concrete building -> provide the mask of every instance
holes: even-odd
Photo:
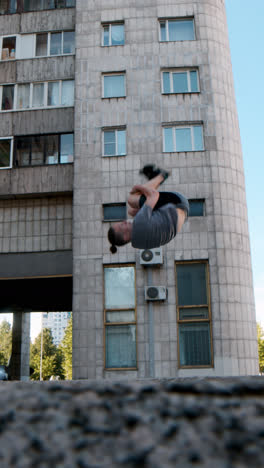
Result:
[[[70,312],[49,312],[51,313],[44,312],[42,315],[42,328],[50,328],[51,330],[52,335],[53,339],[53,343],[57,346],[60,344],[64,336],[65,330],[68,324],[68,321],[71,315]]]
[[[256,374],[258,370],[256,324],[242,154],[233,83],[224,0],[103,0],[96,2],[89,0],[73,0],[23,2],[0,2],[1,50],[0,74],[1,78],[0,175],[1,269],[1,291],[3,306],[28,310],[73,311],[73,378],[135,378],[209,375],[214,376]],[[116,255],[110,254],[106,235],[111,222],[126,218],[126,198],[131,185],[144,181],[138,170],[149,161],[168,168],[172,173],[161,189],[181,191],[190,200],[191,214],[179,236],[166,246],[151,253],[134,250],[131,246],[121,247]]]

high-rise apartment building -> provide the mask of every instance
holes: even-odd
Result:
[[[64,337],[65,329],[67,328],[68,322],[71,316],[71,312],[49,312],[51,313],[44,312],[42,315],[42,328],[48,328],[51,330],[53,341],[53,343],[57,346],[60,344]]]
[[[0,244],[1,292],[5,308],[73,312],[73,377],[78,379],[93,378],[136,378],[208,375],[215,376],[254,374],[258,373],[256,326],[242,154],[233,83],[224,0],[120,0],[0,1],[1,50],[0,75],[1,124],[0,129],[0,219],[3,236]],[[182,192],[190,201],[191,213],[181,233],[168,245],[150,252],[135,250],[130,245],[120,248],[115,256],[108,251],[107,232],[111,223],[127,218],[126,199],[131,186],[144,180],[138,171],[146,163],[154,163],[171,171],[171,175],[161,189]]]

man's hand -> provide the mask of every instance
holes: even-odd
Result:
[[[146,201],[145,203],[153,209],[155,206],[159,198],[159,192],[156,190],[152,188],[147,187],[143,185],[135,185],[131,190],[130,194],[142,194],[146,197]]]

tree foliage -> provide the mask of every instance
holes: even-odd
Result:
[[[9,322],[5,320],[0,324],[0,364],[4,365],[8,365],[9,359],[11,354],[12,346],[12,328]]]
[[[260,324],[257,324],[257,330],[258,344],[259,362],[259,371],[262,375],[264,372],[264,331]]]
[[[60,349],[56,347],[53,342],[51,330],[48,328],[43,328],[43,339],[42,362],[42,380],[49,380],[52,375],[56,375],[60,376],[60,378],[64,379],[64,374],[62,365],[63,357]],[[30,366],[34,371],[31,376],[31,380],[40,380],[40,372],[41,350],[41,333],[39,333],[34,342],[31,346],[30,355]]]
[[[72,379],[72,317],[68,320],[68,324],[65,330],[64,338],[63,339],[59,347],[62,353],[63,357],[63,364],[62,362],[64,373],[65,379],[70,380]]]

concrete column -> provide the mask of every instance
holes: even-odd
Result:
[[[10,376],[11,380],[29,380],[29,371],[30,349],[30,311],[15,310],[13,313],[13,319],[12,342],[12,351],[9,368]]]

